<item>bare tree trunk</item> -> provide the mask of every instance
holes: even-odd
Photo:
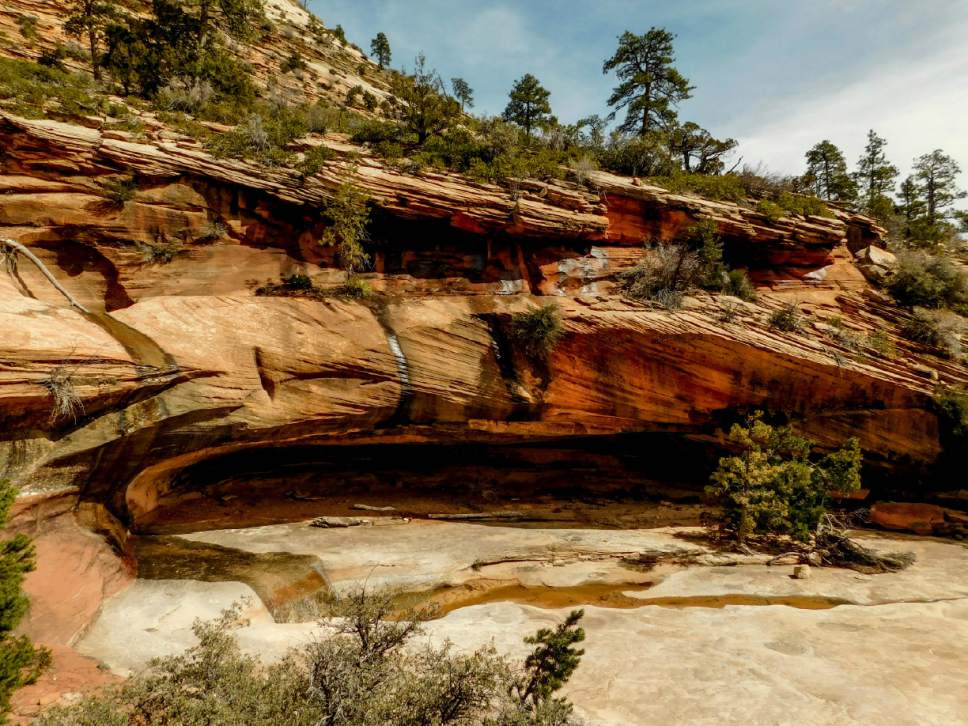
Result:
[[[97,51],[98,47],[97,38],[97,31],[92,28],[89,32],[89,42],[93,77],[95,81],[101,81],[101,76],[98,55]]]
[[[10,248],[22,254],[30,260],[59,292],[64,295],[71,305],[86,313],[91,312],[82,305],[60,284],[42,261],[32,252],[22,244],[6,238],[0,238],[0,244]]]

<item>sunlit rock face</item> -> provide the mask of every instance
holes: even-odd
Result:
[[[551,446],[558,464],[599,457],[586,486],[644,491],[678,467],[682,486],[700,490],[724,424],[758,407],[782,413],[825,446],[858,435],[873,473],[904,473],[892,481],[915,486],[940,458],[943,435],[929,399],[938,382],[958,383],[965,371],[900,343],[899,358],[882,358],[831,333],[835,316],[857,341],[873,331],[894,332],[899,312],[869,286],[849,252],[879,242],[882,230],[865,218],[837,211],[830,217],[768,219],[748,207],[683,195],[597,171],[586,188],[565,182],[523,184],[516,192],[439,173],[410,177],[365,155],[358,160],[355,181],[374,201],[368,280],[378,295],[366,301],[258,297],[254,288],[297,271],[324,288],[342,280],[331,250],[319,244],[323,228],[318,209],[345,178],[346,167],[337,161],[304,183],[289,171],[215,159],[194,143],[128,138],[95,129],[3,116],[0,127],[5,152],[0,179],[0,235],[29,246],[86,310],[75,309],[27,262],[0,278],[4,330],[0,409],[8,434],[2,445],[5,474],[34,489],[70,487],[83,498],[103,502],[127,522],[148,516],[159,505],[192,495],[188,468],[248,450],[422,444],[516,447],[515,487],[541,489]],[[756,304],[702,292],[673,312],[625,300],[616,288],[618,275],[639,263],[644,240],[672,241],[700,219],[713,219],[725,240],[727,258],[761,284]],[[562,311],[565,337],[545,361],[528,360],[508,334],[511,315],[550,301]],[[773,309],[796,301],[807,318],[800,333],[780,333],[767,323]],[[78,404],[69,415],[56,415],[52,379],[67,381]],[[135,181],[131,200],[106,200],[103,184],[120,175]],[[410,464],[400,469],[408,480],[427,483],[447,477],[415,474]],[[343,139],[325,138],[337,156],[354,151]],[[667,462],[662,472],[642,463],[644,450]],[[495,466],[484,479],[508,482],[507,467]],[[473,462],[483,473],[495,455]]]

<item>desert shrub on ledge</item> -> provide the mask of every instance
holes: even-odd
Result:
[[[556,348],[563,334],[563,327],[560,310],[557,305],[550,303],[529,311],[515,314],[511,319],[509,329],[511,341],[528,357],[534,359],[544,359]]]
[[[774,311],[770,316],[768,321],[771,328],[784,332],[797,332],[802,328],[803,322],[803,318],[796,303],[787,303],[780,308]]]
[[[899,304],[907,307],[942,308],[951,308],[960,312],[968,312],[968,276],[946,257],[918,251],[908,251],[898,256],[898,267],[888,285],[888,290]]]
[[[913,310],[911,316],[901,325],[901,332],[907,339],[930,348],[932,351],[949,358],[960,358],[963,350],[961,339],[966,327],[962,317],[948,310],[930,310],[918,307]]]
[[[745,271],[737,269],[730,270],[724,261],[724,246],[715,223],[710,220],[703,220],[691,227],[675,241],[667,243],[655,242],[646,247],[641,261],[632,269],[618,274],[619,288],[627,297],[638,300],[655,302],[670,310],[679,309],[684,295],[691,289],[696,288],[732,295],[749,302],[756,299],[755,290]]]

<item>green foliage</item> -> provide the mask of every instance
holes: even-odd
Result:
[[[807,168],[804,177],[805,183],[812,188],[817,196],[823,199],[842,202],[851,202],[857,199],[857,186],[847,171],[846,160],[840,150],[828,140],[823,140],[810,149],[806,154]]]
[[[621,132],[644,136],[657,129],[675,127],[677,118],[676,108],[680,102],[689,98],[694,87],[674,68],[675,56],[673,42],[676,36],[662,28],[651,27],[648,32],[640,36],[627,31],[621,35],[616,53],[603,64],[603,73],[616,72],[619,82],[608,101],[613,110],[612,119],[621,110],[626,110],[626,117],[619,128]]]
[[[72,73],[30,62],[0,58],[0,102],[17,114],[30,118],[42,118],[48,116],[51,110],[67,116],[82,116],[96,113],[102,108],[102,100],[98,95],[97,86],[84,74]]]
[[[137,186],[135,180],[131,178],[124,179],[109,179],[101,184],[102,194],[113,206],[119,207],[124,207],[126,203],[134,199]]]
[[[963,388],[958,388],[947,386],[939,386],[934,393],[932,400],[935,411],[954,437],[959,440],[968,439],[968,392]]]
[[[370,221],[370,212],[367,197],[356,187],[348,183],[341,186],[333,198],[322,211],[330,224],[324,231],[320,244],[335,247],[341,267],[348,272],[363,270],[369,262],[369,258],[363,247],[363,243],[368,239],[367,229]]]
[[[710,132],[693,122],[688,122],[674,128],[670,131],[668,144],[671,152],[679,158],[684,172],[710,175],[721,174],[725,166],[724,157],[738,146],[738,142],[734,139],[719,140],[712,136]]]
[[[461,112],[463,112],[468,108],[473,108],[474,104],[474,94],[473,90],[470,86],[463,78],[456,77],[451,80],[451,86],[454,98],[460,103]]]
[[[697,254],[682,243],[657,243],[646,247],[642,260],[632,269],[618,274],[619,289],[628,297],[636,300],[656,302],[670,310],[679,308],[684,294],[693,283],[700,265]]]
[[[226,35],[242,40],[248,39],[262,14],[262,0],[152,0],[150,15],[120,16],[105,29],[105,51],[101,63],[122,87],[126,95],[134,93],[150,98],[173,79],[181,77],[209,81],[215,92],[215,102],[238,108],[251,104],[255,96],[248,67],[224,47],[221,39]]]
[[[756,205],[756,210],[765,216],[772,222],[776,222],[784,216],[785,210],[777,203],[768,199],[760,199]]]
[[[655,183],[661,186],[683,184],[679,191],[687,191],[686,182],[679,179],[673,181],[673,176],[679,173],[663,133],[652,131],[644,135],[628,136],[613,135],[608,143],[598,153],[600,162],[604,168],[619,174],[650,177]]]
[[[283,60],[280,66],[280,70],[284,73],[292,73],[297,75],[309,68],[302,55],[297,49],[293,49],[287,58]]]
[[[781,192],[775,199],[777,205],[786,212],[803,216],[817,216],[831,218],[834,216],[828,207],[819,198],[812,196],[787,192]]]
[[[300,178],[304,180],[312,177],[319,173],[325,166],[328,161],[332,159],[333,153],[328,147],[320,145],[311,148],[304,152],[303,156],[296,167]]]
[[[118,7],[109,0],[71,0],[67,17],[65,19],[64,30],[67,35],[87,42],[92,72],[95,80],[100,80],[101,61],[100,54],[100,47],[106,36],[108,26],[118,15]]]
[[[262,297],[302,297],[314,299],[322,299],[326,294],[312,282],[310,277],[302,273],[292,273],[281,276],[278,283],[268,282],[256,288],[255,295]]]
[[[877,330],[868,335],[865,341],[865,346],[873,351],[878,355],[885,358],[892,359],[897,357],[897,348],[892,338],[884,330]]]
[[[757,298],[757,294],[755,288],[746,271],[741,269],[732,269],[727,273],[727,277],[723,292],[747,302],[754,302]]]
[[[4,721],[10,710],[10,700],[13,693],[22,686],[33,683],[50,663],[50,653],[44,649],[35,648],[25,636],[16,636],[12,634],[28,610],[29,602],[22,589],[25,574],[35,569],[35,547],[26,535],[20,534],[0,541],[0,721]],[[6,480],[0,480],[0,530],[6,526],[16,495],[16,489]]]
[[[796,303],[786,303],[772,313],[769,318],[769,325],[775,329],[784,332],[794,332],[798,331],[802,328],[803,320],[802,316]]]
[[[37,19],[35,16],[21,15],[17,19],[17,24],[19,28],[21,36],[25,39],[32,42],[38,40],[37,23]]]
[[[718,233],[718,226],[712,220],[703,220],[688,229],[685,235],[685,244],[691,249],[696,251],[699,263],[695,283],[703,289],[721,291],[727,286],[729,278],[724,259],[723,242]]]
[[[291,163],[294,154],[286,148],[295,140],[306,134],[308,130],[305,112],[301,109],[275,105],[263,105],[260,112],[250,116],[247,121],[230,131],[211,138],[207,141],[207,146],[215,156],[244,159],[251,159],[268,166],[276,166]]]
[[[961,356],[962,350],[961,338],[965,328],[965,321],[961,316],[946,310],[930,310],[915,306],[911,316],[902,324],[901,333],[908,339],[932,349],[939,354],[951,358],[957,358]]]
[[[536,77],[530,74],[526,74],[515,82],[509,94],[509,102],[503,113],[504,120],[519,125],[524,129],[527,136],[531,137],[534,129],[548,123],[551,117],[550,92],[544,88]]]
[[[557,305],[550,303],[523,313],[513,315],[510,322],[509,332],[511,340],[529,357],[535,359],[542,359],[546,357],[555,349],[563,335],[563,327],[560,310]]]
[[[937,149],[930,153],[923,155],[914,161],[914,179],[924,203],[924,213],[927,224],[934,226],[940,224],[954,203],[968,194],[957,187],[957,178],[961,170],[953,158],[943,153],[942,149]]]
[[[373,296],[373,290],[371,286],[367,281],[356,275],[350,275],[343,284],[336,289],[335,294],[339,297],[343,297],[353,299],[367,299]]]
[[[745,201],[747,194],[738,176],[730,174],[722,175],[707,175],[677,171],[667,176],[651,177],[648,181],[676,193],[691,192],[710,199],[732,201]]]
[[[898,267],[888,286],[888,290],[899,304],[908,307],[942,308],[949,307],[958,310],[965,310],[968,306],[968,276],[944,256],[915,251],[902,253],[898,257]]]
[[[182,654],[156,660],[148,671],[136,675],[120,686],[87,698],[73,706],[51,709],[37,723],[41,726],[161,726],[165,725],[206,726],[213,724],[366,726],[373,723],[387,726],[493,724],[497,726],[565,726],[570,723],[571,704],[554,695],[575,671],[582,653],[571,646],[585,638],[577,623],[582,613],[572,613],[559,628],[541,631],[527,641],[538,646],[523,666],[512,664],[489,646],[468,654],[456,654],[449,644],[440,648],[412,643],[428,610],[400,610],[392,593],[373,594],[360,590],[331,598],[328,609],[332,631],[318,636],[269,667],[242,653],[232,631],[244,625],[239,604],[212,622],[196,621],[193,630],[199,642]],[[532,687],[525,699],[517,689]]]
[[[388,67],[391,61],[392,54],[390,45],[387,37],[384,32],[379,32],[371,42],[371,55],[376,59],[380,70]]]
[[[858,190],[862,208],[864,212],[880,220],[884,219],[894,209],[888,197],[893,191],[899,172],[898,168],[888,161],[885,150],[887,142],[872,130],[869,130],[867,143],[863,154],[858,161],[857,170],[853,177]]]
[[[825,512],[828,498],[833,491],[848,493],[860,487],[861,453],[857,439],[850,439],[843,448],[819,458],[812,456],[813,442],[798,436],[788,427],[774,427],[764,422],[761,413],[756,413],[743,425],[735,424],[728,435],[727,444],[735,454],[721,458],[706,492],[722,505],[721,526],[742,544],[752,534],[787,535],[806,541],[815,531]]]
[[[459,104],[445,93],[442,80],[436,71],[427,67],[425,57],[421,53],[416,59],[414,71],[411,75],[401,74],[395,75],[392,84],[392,92],[402,103],[399,110],[401,122],[405,131],[413,137],[416,145],[421,146],[431,138],[440,135],[459,119],[460,113]]]
[[[574,647],[585,640],[585,630],[578,625],[584,615],[584,610],[574,610],[569,613],[565,620],[553,629],[542,628],[534,635],[525,638],[525,643],[537,646],[525,661],[524,670],[512,687],[514,696],[518,701],[522,710],[533,718],[532,723],[542,723],[541,715],[553,709],[559,719],[569,717],[573,708],[563,699],[555,698],[554,694],[565,685],[579,665],[584,651]]]

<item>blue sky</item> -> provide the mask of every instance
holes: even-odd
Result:
[[[698,122],[717,135],[737,137],[744,161],[789,173],[799,173],[804,150],[824,137],[843,147],[851,164],[860,153],[869,127],[888,139],[891,159],[906,172],[913,157],[939,147],[951,154],[968,173],[968,0],[660,0],[582,2],[543,0],[516,3],[487,0],[311,0],[312,9],[328,25],[342,24],[351,40],[368,50],[370,38],[382,29],[391,40],[394,67],[410,67],[415,54],[422,50],[445,79],[462,75],[476,91],[476,112],[500,113],[513,80],[527,72],[535,74],[551,92],[553,109],[563,122],[603,111],[614,79],[601,74],[602,61],[614,51],[617,36],[626,29],[640,34],[653,25],[666,27],[677,34],[677,66],[697,87],[692,98],[680,107],[681,118]]]

